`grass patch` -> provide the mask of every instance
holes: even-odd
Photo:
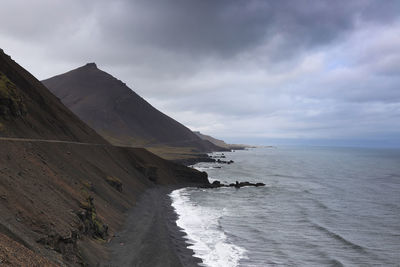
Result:
[[[11,116],[20,116],[26,114],[27,110],[25,104],[24,104],[22,95],[18,92],[18,88],[14,83],[10,81],[6,75],[0,72],[0,115],[1,115],[7,118]]]
[[[122,184],[121,180],[115,177],[111,176],[107,176],[106,178],[106,182],[117,190],[117,191],[122,192]]]
[[[87,191],[85,190],[94,191],[94,188],[93,183],[87,180],[85,180],[81,182],[83,186],[83,188],[81,188],[87,192]]]

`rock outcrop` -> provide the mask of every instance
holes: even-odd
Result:
[[[108,225],[104,224],[100,218],[98,217],[94,203],[94,199],[92,196],[88,196],[85,202],[81,203],[82,210],[77,213],[78,217],[82,221],[83,225],[79,230],[84,234],[89,235],[94,238],[100,238],[104,240],[108,235]]]
[[[225,184],[221,183],[220,181],[216,180],[217,181],[213,181],[211,184],[200,186],[200,188],[216,188],[227,187],[231,187],[240,188],[246,186],[254,186],[256,187],[265,186],[265,184],[260,182],[256,183],[246,182],[240,182],[236,181],[235,183]]]

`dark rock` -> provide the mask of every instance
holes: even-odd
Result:
[[[92,62],[90,63],[88,63],[84,66],[92,68],[97,68],[97,67],[96,63]]]
[[[231,164],[235,162],[233,160],[225,161],[226,160],[217,159],[217,161],[215,162],[222,164]]]
[[[237,182],[233,185],[234,187],[239,188],[246,186],[253,186],[257,187],[261,186],[265,186],[265,184],[263,183],[253,183],[249,182],[245,181],[247,182]]]
[[[213,181],[213,183],[201,186],[200,188],[211,188],[230,187],[234,187],[238,189],[239,188],[246,186],[253,186],[257,187],[261,186],[265,186],[265,184],[263,183],[252,183],[247,181],[245,182],[240,182],[236,181],[235,183],[225,184],[221,183],[220,181],[216,180],[217,181]]]
[[[108,226],[101,221],[98,217],[96,211],[93,201],[93,197],[89,196],[86,200],[86,202],[85,203],[81,203],[81,208],[84,210],[79,211],[77,214],[80,220],[82,221],[83,225],[80,229],[82,233],[89,235],[95,238],[100,238],[105,240],[108,235]]]
[[[73,231],[67,236],[62,236],[57,233],[51,233],[44,237],[38,239],[36,242],[45,246],[46,247],[62,254],[64,258],[69,261],[76,262],[83,265],[83,263],[80,257],[80,252],[76,241],[80,238],[79,233]]]

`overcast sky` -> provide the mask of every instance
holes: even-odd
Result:
[[[0,33],[0,48],[38,78],[43,79],[62,73],[90,62],[96,62],[99,68],[122,80],[157,108],[190,128],[233,142],[268,144],[309,142],[315,144],[373,145],[400,146],[400,2],[387,0],[318,1],[218,0],[115,0],[111,1],[53,0],[1,0]]]

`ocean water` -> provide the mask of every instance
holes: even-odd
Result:
[[[220,165],[213,163],[199,163],[193,167],[208,173],[211,181],[215,179],[228,183],[239,181],[264,182],[266,187],[257,187],[206,189],[186,188],[171,192],[172,204],[179,216],[177,223],[186,232],[188,245],[203,261],[205,266],[400,266],[400,150],[337,148],[321,148],[276,147],[278,148],[261,148],[225,153],[228,160],[232,159],[236,163],[228,165]]]

